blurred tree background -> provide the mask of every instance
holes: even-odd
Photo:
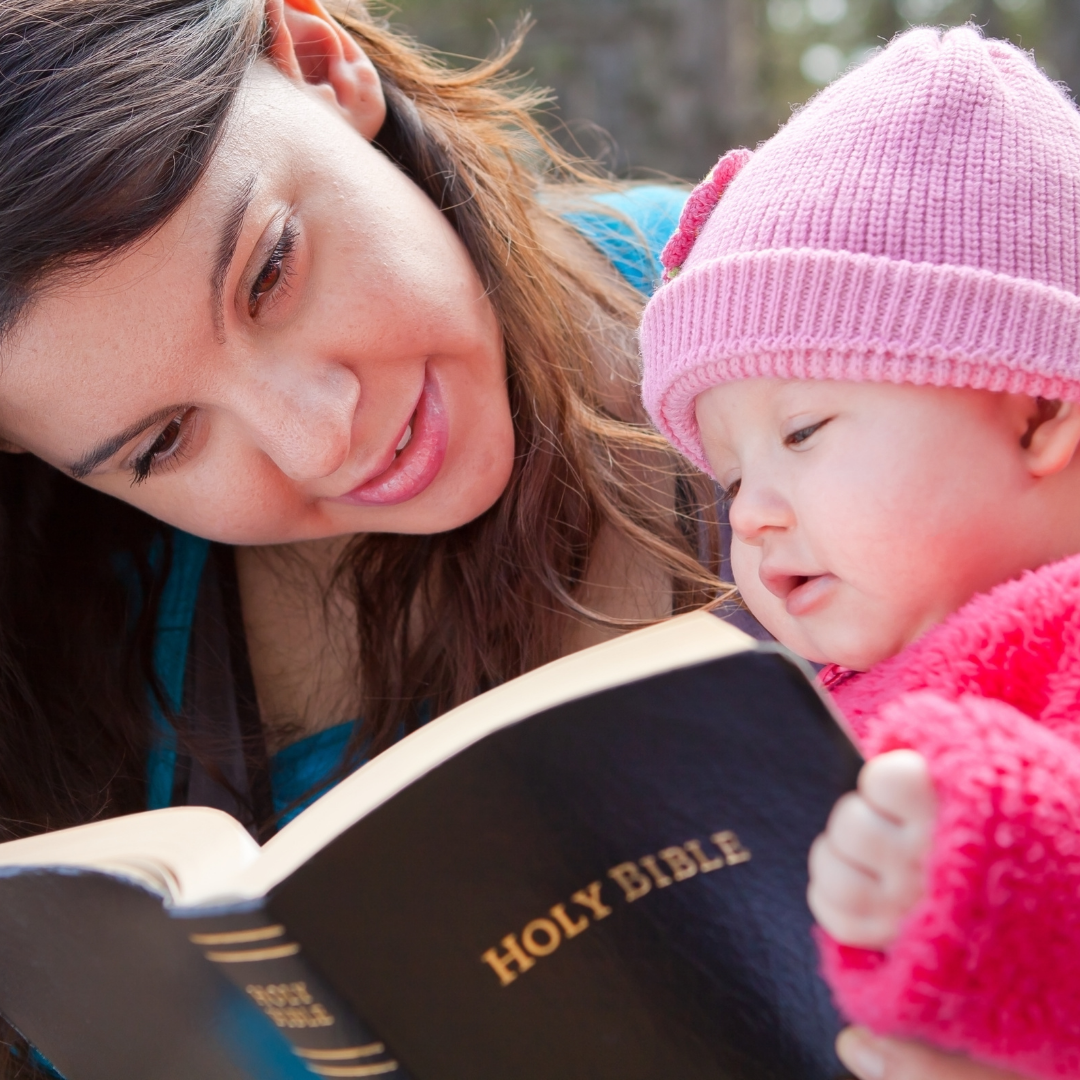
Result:
[[[725,149],[738,145],[753,146],[768,135],[817,89],[910,25],[976,22],[990,35],[1008,38],[1033,53],[1045,71],[1080,92],[1080,0],[393,0],[392,20],[458,63],[491,53],[527,10],[536,22],[514,67],[534,83],[555,89],[560,107],[552,121],[565,126],[559,138],[576,143],[619,173],[640,176],[656,171],[696,181]]]

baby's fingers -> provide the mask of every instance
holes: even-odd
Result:
[[[879,812],[861,793],[851,792],[838,800],[827,823],[826,834],[833,849],[840,857],[878,877],[885,876],[895,867],[898,859],[906,859],[907,853],[904,835],[893,820]]]
[[[928,766],[924,758],[914,750],[902,749],[883,754],[871,759],[861,770],[858,783],[859,791],[873,808],[899,825],[921,834],[931,832],[936,815],[937,801]]]
[[[814,841],[809,854],[810,893],[825,909],[842,908],[854,916],[860,916],[875,911],[880,905],[880,878],[865,868],[853,865],[837,853],[827,834],[822,834]]]
[[[807,896],[808,904],[818,924],[837,940],[850,945],[876,949],[886,947],[895,937],[898,921],[898,914],[883,892],[881,879],[866,869],[851,864],[835,851],[827,834],[822,834],[812,845],[809,858],[810,880]]]
[[[922,897],[925,886],[924,861],[931,842],[936,801],[926,765],[920,756],[905,751],[875,759],[860,774],[859,790],[841,797],[832,811],[824,834],[816,840],[810,852],[808,902],[820,925],[841,943],[868,948],[885,948],[895,940],[904,919]]]
[[[992,1067],[918,1043],[878,1037],[863,1028],[848,1028],[837,1038],[837,1050],[841,1059],[854,1074],[864,1080],[1023,1080],[1017,1074],[1004,1072]]]

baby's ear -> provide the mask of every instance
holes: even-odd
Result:
[[[1036,398],[1028,399],[1031,404],[1027,421],[1027,428],[1020,441],[1021,451],[1025,454],[1029,470],[1033,476],[1048,476],[1062,471],[1071,463],[1080,444],[1080,408],[1073,402]]]
[[[386,108],[381,81],[373,64],[353,37],[332,17],[319,0],[266,0],[267,55],[279,70],[289,78],[310,88],[345,117],[364,138],[372,140],[385,122]]]

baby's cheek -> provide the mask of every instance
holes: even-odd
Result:
[[[760,579],[759,572],[762,549],[743,544],[737,538],[732,541],[730,558],[732,574],[742,599],[757,620],[777,637],[778,621],[783,613],[782,602],[765,588]]]
[[[792,618],[786,611],[784,602],[764,586],[759,575],[761,548],[740,544],[737,539],[732,543],[731,556],[732,575],[739,590],[740,597],[756,620],[780,643],[798,655],[817,662],[825,662],[830,658],[820,655],[821,650],[797,619]]]
[[[750,599],[749,594],[754,591],[755,586],[763,591],[758,574],[758,569],[760,562],[760,549],[751,547],[741,542],[737,537],[732,537],[730,556],[732,574],[743,598],[749,605]]]

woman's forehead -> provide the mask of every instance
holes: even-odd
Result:
[[[214,299],[218,259],[240,212],[249,204],[259,183],[255,174],[230,167],[210,171],[185,203],[153,233],[87,270],[54,275],[24,313],[3,346],[3,370],[0,374],[0,433],[55,463],[73,462],[105,431],[118,430],[190,387],[196,359],[215,347]]]
[[[190,317],[191,300],[199,295],[209,302],[220,284],[224,256],[229,253],[250,206],[287,184],[292,145],[311,125],[303,120],[317,106],[265,63],[254,68],[203,177],[182,205],[154,232],[90,267],[56,273],[45,283],[5,345],[5,354],[28,354],[39,362],[49,355],[79,353],[87,356],[106,347],[119,350],[125,337],[136,336],[148,346],[154,340],[179,338]]]

